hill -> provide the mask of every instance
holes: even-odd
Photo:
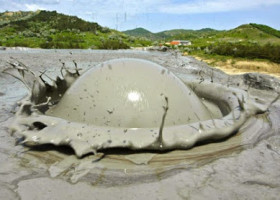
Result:
[[[251,58],[260,58],[267,59],[274,62],[280,62],[280,31],[265,25],[250,23],[252,24],[245,24],[233,29],[225,31],[221,31],[208,28],[198,30],[182,29],[176,29],[153,33],[145,29],[141,28],[121,32],[101,26],[97,23],[85,21],[75,16],[70,16],[58,13],[54,11],[47,11],[25,12],[20,11],[16,12],[8,12],[0,13],[0,46],[5,46],[10,47],[19,46],[37,48],[81,48],[86,49],[90,48],[95,49],[122,49],[129,48],[134,46],[139,47],[159,43],[163,43],[174,39],[181,40],[190,40],[192,44],[188,46],[177,47],[182,51],[189,54],[207,56],[212,55]]]
[[[124,33],[131,36],[140,37],[145,37],[149,39],[165,40],[182,39],[191,39],[201,37],[206,35],[210,35],[218,33],[219,31],[213,29],[207,28],[202,29],[198,30],[184,29],[176,29],[168,30],[156,33],[153,33],[143,28],[138,28],[130,30],[127,31],[123,31],[123,34]]]
[[[252,24],[244,24],[233,29],[225,31],[220,31],[208,28],[198,30],[178,29],[164,31],[156,33],[152,33],[144,29],[131,30],[126,34],[129,34],[137,32],[137,36],[152,38],[157,38],[157,40],[161,42],[168,41],[175,39],[180,40],[190,40],[192,44],[188,46],[181,46],[177,47],[171,46],[173,48],[178,48],[185,53],[202,57],[213,58],[213,56],[221,56],[218,58],[226,59],[230,57],[253,59],[264,59],[279,63],[280,63],[280,31],[265,25],[250,23]],[[146,31],[139,31],[144,30]]]
[[[175,39],[190,40],[195,44],[199,46],[203,44],[204,45],[220,42],[230,42],[234,43],[238,42],[257,43],[262,44],[273,43],[280,44],[279,40],[280,36],[280,31],[277,30],[265,25],[256,24],[250,23],[252,24],[245,24],[233,29],[227,31],[223,30],[222,31],[209,28],[199,29],[201,30],[181,29],[176,29],[164,31],[156,33],[153,33],[143,28],[139,28],[127,31],[124,31],[124,33],[130,35],[138,37],[145,37],[149,39],[155,38],[159,40],[164,40],[166,41]]]
[[[275,36],[279,38],[280,38],[280,31],[272,28],[268,26],[260,24],[251,23],[250,25],[253,27],[254,27],[268,34],[274,35]]]
[[[128,35],[136,37],[140,37],[153,38],[155,34],[143,28],[138,28],[134,29],[125,31],[122,32]]]
[[[250,24],[246,24],[238,27],[234,29],[216,35],[216,39],[219,41],[234,42],[243,42],[264,44],[269,43],[279,43],[280,45],[280,41],[279,38],[275,36],[275,35],[256,27],[255,25]],[[258,26],[262,26],[264,25],[260,25]],[[274,29],[273,29],[273,30],[277,31]]]
[[[20,46],[38,48],[87,48],[110,49],[128,48],[135,43],[131,38],[123,33],[101,26],[97,23],[85,21],[75,16],[70,16],[58,13],[54,11],[20,12],[10,12],[0,13],[0,46]],[[143,41],[138,41],[136,42],[140,43]]]
[[[275,62],[280,63],[280,39],[277,35],[279,31],[270,27],[264,25],[252,24],[245,24],[236,28],[226,31],[221,32],[210,36],[203,37],[192,40],[192,46],[189,46],[187,50],[186,50],[188,54],[198,55],[203,56],[208,55],[218,55],[236,57],[241,58],[256,59],[266,59]]]

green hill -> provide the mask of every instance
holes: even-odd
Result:
[[[251,24],[245,24],[233,29],[225,31],[225,30],[221,31],[209,28],[199,29],[201,30],[181,29],[176,29],[164,31],[156,33],[153,33],[143,28],[139,28],[127,31],[124,31],[124,33],[138,37],[145,37],[149,39],[155,38],[159,40],[163,40],[167,41],[175,39],[180,40],[178,39],[185,40],[191,40],[193,43],[199,45],[197,46],[220,42],[229,42],[234,43],[241,42],[254,43],[258,43],[262,45],[269,43],[273,43],[280,44],[280,31],[277,30],[265,25],[255,24]]]
[[[266,59],[275,62],[280,63],[280,39],[277,35],[278,31],[270,27],[264,25],[250,24],[245,24],[233,29],[215,34],[211,36],[202,37],[198,38],[192,40],[192,45],[188,47],[187,52],[190,54],[203,56],[204,55],[218,55],[236,57],[253,59],[257,58]]]
[[[139,37],[157,38],[157,40],[161,42],[168,41],[175,39],[180,40],[190,40],[192,44],[186,47],[182,46],[177,47],[182,51],[192,55],[204,56],[209,57],[217,56],[236,57],[252,59],[258,58],[265,59],[275,62],[280,63],[280,31],[277,30],[265,25],[250,23],[252,24],[245,24],[233,29],[225,31],[220,31],[208,28],[197,30],[176,29],[164,31],[156,33],[152,33],[147,30],[138,28],[125,33],[129,34],[133,33]]]
[[[254,27],[268,34],[270,34],[275,36],[279,38],[280,38],[280,31],[272,28],[268,26],[260,24],[256,24],[252,23],[250,24],[253,28]]]
[[[189,39],[198,38],[207,35],[207,36],[210,35],[218,33],[219,31],[213,29],[207,28],[202,29],[200,30],[180,29],[176,29],[168,30],[156,33],[153,33],[143,28],[138,28],[134,29],[122,32],[124,33],[131,36],[140,37],[145,37],[149,39],[166,40],[166,41],[176,39],[180,39],[184,40],[185,39]]]
[[[280,42],[279,38],[272,34],[267,31],[265,31],[250,24],[246,24],[238,27],[234,29],[218,34],[215,37],[217,41],[236,42],[258,43],[262,45],[268,43],[276,43],[280,44]]]
[[[173,37],[177,35],[184,34],[188,34],[193,32],[193,30],[177,29],[171,29],[173,30],[168,30],[156,33],[156,35],[157,35],[162,38],[164,37],[167,38]]]
[[[109,49],[123,49],[128,48],[137,42],[138,43],[145,43],[146,41],[132,39],[123,33],[98,25],[100,24],[85,21],[77,17],[61,14],[54,11],[50,12],[50,11],[24,12],[18,11],[20,12],[10,12],[0,13],[0,46],[19,46],[37,48],[86,48]]]
[[[155,35],[151,32],[143,28],[138,28],[134,29],[125,31],[122,32],[128,35],[136,37],[140,37],[153,38],[154,36]]]
[[[233,29],[220,31],[209,28],[199,29],[201,30],[176,29],[153,33],[145,29],[141,28],[121,32],[101,26],[97,23],[85,21],[75,16],[70,16],[58,13],[54,11],[47,11],[25,12],[19,11],[17,12],[8,12],[0,13],[0,46],[12,47],[19,46],[37,48],[81,48],[85,49],[89,48],[96,49],[123,49],[135,46],[140,47],[158,43],[162,43],[173,40],[190,40],[192,44],[188,46],[184,46],[178,47],[184,52],[195,55],[216,55],[251,58],[264,58],[276,62],[280,62],[280,31],[265,25],[250,23],[252,24],[245,24]]]

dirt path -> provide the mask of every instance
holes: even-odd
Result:
[[[230,59],[226,61],[216,61],[213,59],[204,59],[200,57],[196,56],[194,56],[196,59],[205,62],[211,66],[212,66],[223,71],[228,74],[237,74],[252,73],[256,72],[274,76],[278,78],[280,78],[280,64],[269,62],[263,61],[243,60],[236,60]]]

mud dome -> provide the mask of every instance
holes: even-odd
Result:
[[[89,70],[75,81],[63,96],[59,103],[48,111],[47,115],[63,118],[69,121],[89,124],[97,126],[132,128],[153,128],[160,127],[164,111],[162,106],[166,106],[168,99],[168,114],[164,122],[165,126],[180,125],[198,121],[211,119],[211,115],[196,95],[171,72],[157,64],[143,60],[135,59],[119,59],[106,62]]]
[[[161,150],[188,149],[200,141],[221,139],[236,133],[241,126],[252,116],[266,111],[268,107],[249,97],[244,91],[216,84],[212,80],[208,82],[201,81],[197,83],[193,81],[189,82],[185,80],[185,84],[172,73],[166,69],[154,63],[137,59],[119,59],[106,62],[89,70],[81,76],[78,69],[73,73],[63,67],[61,71],[62,77],[58,77],[50,83],[41,76],[36,75],[21,63],[15,64],[4,71],[18,78],[27,85],[30,90],[30,95],[22,102],[14,123],[11,127],[12,131],[23,136],[22,144],[35,145],[47,144],[62,145],[68,145],[72,147],[78,157],[103,149],[114,148],[124,148],[142,150]]]

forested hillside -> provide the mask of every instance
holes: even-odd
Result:
[[[0,46],[5,46],[9,47],[14,46],[19,46],[37,48],[81,48],[104,49],[125,49],[137,43],[139,45],[145,44],[146,46],[147,40],[135,40],[135,38],[128,36],[123,33],[101,26],[97,23],[85,21],[77,17],[61,14],[54,11],[39,11],[35,12],[8,12],[0,14],[0,21],[2,22],[0,26]]]

